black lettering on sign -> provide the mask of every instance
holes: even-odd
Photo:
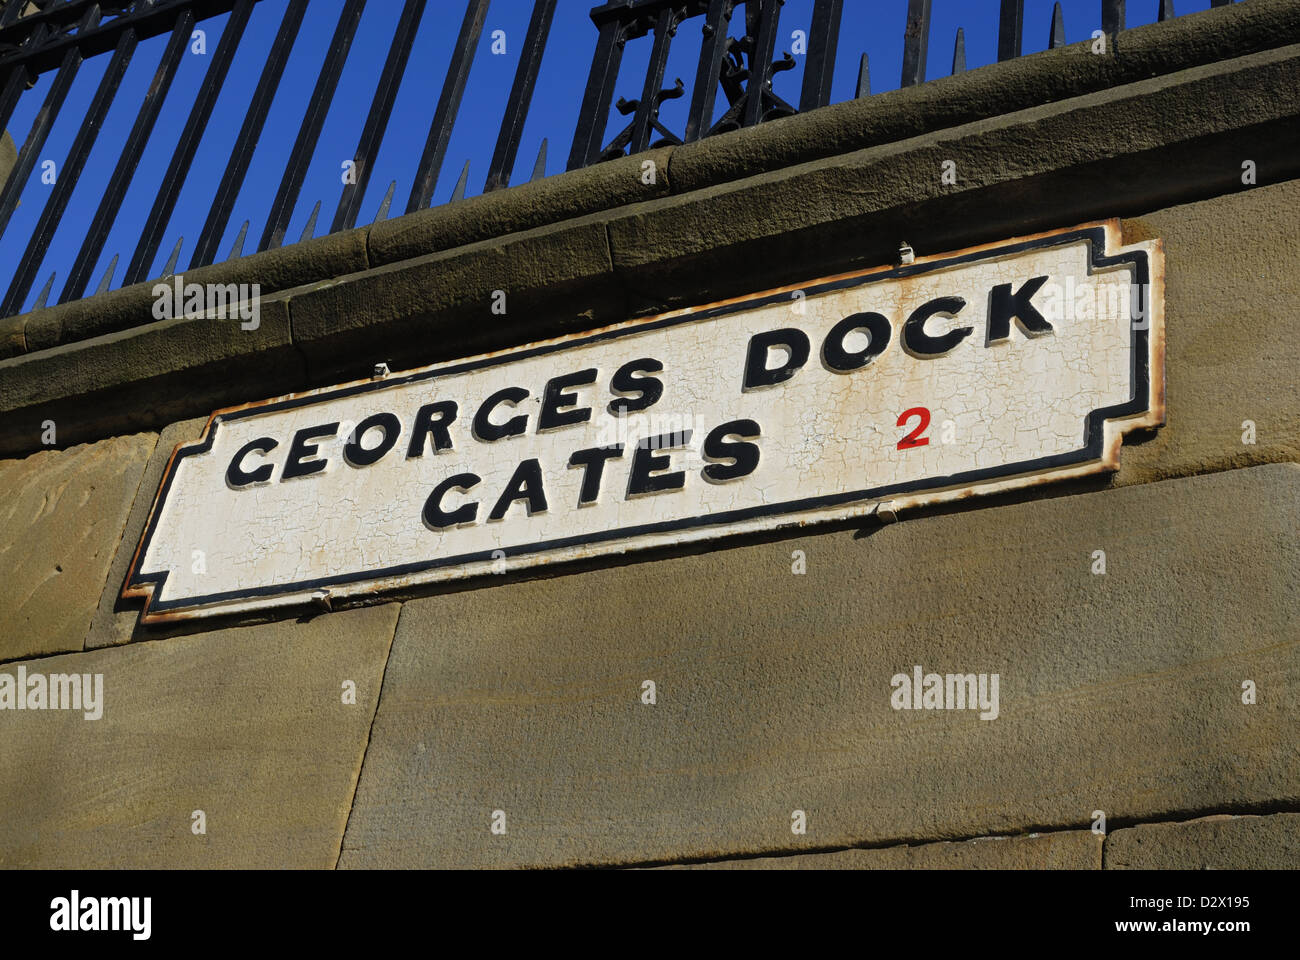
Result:
[[[1031,337],[1039,336],[1053,332],[1052,326],[1032,304],[1031,299],[1048,280],[1049,276],[1040,276],[1027,281],[1019,290],[1013,293],[1011,284],[997,285],[991,290],[986,345],[1010,337],[1010,321],[1014,318],[1022,332]]]
[[[902,338],[904,350],[910,355],[922,359],[932,359],[950,351],[973,331],[972,327],[956,328],[936,337],[925,332],[925,324],[931,317],[938,316],[953,317],[965,307],[966,301],[960,297],[953,296],[934,299],[916,309],[904,324]]]
[[[786,328],[754,335],[750,340],[747,353],[742,391],[774,385],[790,379],[807,361],[810,351],[810,343],[806,334],[796,328]],[[767,365],[770,350],[775,347],[784,347],[790,355],[784,363],[769,369]]]
[[[518,404],[529,397],[528,391],[518,387],[507,387],[493,394],[482,403],[473,420],[473,434],[481,441],[490,442],[512,436],[522,435],[526,431],[527,421],[526,414],[512,418],[503,424],[493,423],[489,418],[494,409],[501,403]]]
[[[272,464],[264,464],[251,471],[245,471],[242,466],[243,461],[247,455],[253,452],[268,453],[278,447],[278,442],[270,438],[260,438],[252,441],[240,448],[232,459],[226,474],[226,482],[234,489],[250,484],[267,482],[271,477],[273,470]]]
[[[568,462],[569,468],[582,467],[584,471],[579,500],[579,506],[590,505],[598,500],[604,466],[608,460],[622,457],[624,450],[623,444],[580,450],[573,453]]]
[[[565,392],[566,388],[589,385],[595,382],[598,372],[594,367],[571,374],[553,378],[546,384],[537,427],[538,432],[564,426],[582,423],[591,419],[592,411],[590,407],[577,407],[579,396],[575,393]]]
[[[845,318],[836,324],[827,335],[823,344],[822,359],[825,366],[834,372],[845,373],[861,368],[883,352],[890,342],[892,330],[888,320],[880,314],[868,312],[855,314]],[[844,339],[854,330],[865,330],[870,338],[868,344],[862,351],[850,352],[844,347]]]
[[[532,516],[547,511],[547,503],[544,492],[540,464],[537,459],[528,459],[520,464],[487,518],[492,522],[503,519],[511,504],[520,500],[525,501],[528,515]]]
[[[643,410],[651,406],[661,398],[664,389],[662,381],[653,377],[634,377],[633,373],[649,373],[662,372],[664,368],[661,362],[652,358],[641,358],[627,363],[618,369],[611,380],[611,391],[621,394],[635,394],[635,397],[618,397],[607,406],[608,412],[614,416]]]
[[[478,502],[468,502],[452,511],[447,511],[442,507],[442,502],[447,493],[453,489],[466,492],[479,483],[481,478],[471,472],[452,476],[436,486],[429,496],[423,509],[423,519],[426,525],[436,530],[456,525],[473,523],[477,517]]]
[[[353,467],[359,467],[371,465],[381,459],[396,443],[401,431],[401,424],[397,417],[391,413],[381,412],[364,419],[356,426],[351,438],[344,446],[343,455],[346,462]],[[382,437],[378,445],[369,449],[363,446],[361,441],[369,431],[376,428],[382,430]]]
[[[318,453],[318,446],[307,441],[322,439],[335,436],[339,425],[337,421],[329,424],[299,430],[294,436],[286,463],[280,477],[281,481],[314,474],[325,470],[328,461],[324,459],[310,459]]]
[[[671,469],[671,458],[668,454],[656,455],[661,451],[685,447],[689,443],[692,433],[689,429],[684,431],[645,438],[639,441],[634,453],[625,500],[640,495],[682,489],[685,483],[685,474],[681,471],[662,473]]]
[[[454,401],[443,401],[426,404],[420,407],[415,417],[407,453],[407,459],[422,457],[427,446],[426,438],[432,437],[435,454],[444,450],[453,450],[453,443],[449,431],[449,425],[457,418],[458,406]]]
[[[760,454],[759,447],[752,442],[729,441],[730,437],[739,436],[745,441],[761,436],[760,426],[754,420],[744,419],[721,424],[710,431],[703,445],[703,457],[711,462],[702,469],[702,475],[709,482],[720,483],[744,477],[753,473],[759,462]]]

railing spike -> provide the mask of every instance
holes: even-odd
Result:
[[[227,260],[234,260],[242,256],[242,252],[249,226],[249,221],[245,220],[233,244]]]
[[[546,174],[547,150],[547,138],[543,138],[539,150],[538,154],[531,177],[531,181],[539,180],[544,178]]]
[[[51,291],[57,275],[57,271],[53,271],[40,293],[32,309],[37,310],[45,307],[48,298]]]
[[[1160,0],[1158,12],[1158,23],[1175,18],[1177,15],[1174,8],[1174,4],[1173,0]]]
[[[966,63],[966,54],[964,28],[959,27],[956,34],[953,59],[952,72],[953,75],[965,72],[967,68]]]
[[[456,202],[465,199],[470,163],[467,159],[449,202]]]
[[[183,243],[183,236],[179,237],[176,245],[161,275],[163,277],[173,276],[179,258]]]
[[[115,254],[110,262],[96,291],[96,294],[107,292],[110,287],[116,267],[118,263],[120,254]]]
[[[300,237],[300,242],[310,239],[314,236],[315,229],[318,217],[321,210],[321,201],[318,199]]]
[[[1066,42],[1062,8],[1060,2],[1056,2],[1053,10],[1048,49],[1055,49],[1064,46]]]
[[[373,222],[378,223],[387,218],[396,187],[397,182],[394,178],[390,185],[383,199]]]
[[[861,55],[855,97],[860,98],[870,96],[869,60],[868,54],[864,53]]]

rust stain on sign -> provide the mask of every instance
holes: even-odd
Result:
[[[1117,469],[1123,434],[1164,423],[1163,253],[1159,240],[1123,246],[1115,220],[818,280],[394,375],[214,412],[198,442],[179,446],[171,458],[122,593],[147,599],[144,619],[154,621],[310,603],[327,610],[389,590],[737,533],[872,515],[888,519],[911,507]]]

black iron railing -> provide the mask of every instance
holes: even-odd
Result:
[[[85,296],[108,240],[196,24],[214,16],[229,14],[187,117],[175,137],[170,161],[121,278],[121,286],[148,280],[257,0],[133,0],[117,3],[82,0],[0,0],[0,132],[6,129],[20,98],[44,73],[55,72],[0,194],[0,235],[6,231],[81,66],[91,56],[111,57],[19,261],[0,270],[0,317],[20,313],[34,288],[46,254],[137,47],[143,40],[167,34],[165,46],[97,207],[84,217],[85,234],[57,300],[63,302]],[[567,167],[573,169],[663,144],[682,144],[829,104],[845,0],[815,0],[808,28],[802,85],[797,107],[773,92],[773,76],[796,65],[790,53],[779,53],[783,0],[611,0],[591,10],[594,50]],[[189,258],[189,270],[215,262],[306,13],[308,0],[289,0]],[[345,0],[291,149],[283,158],[278,185],[255,250],[283,245],[367,1]],[[389,47],[353,157],[355,180],[344,184],[328,232],[355,227],[422,17],[428,12],[426,0],[372,6],[370,16],[396,18]],[[408,213],[428,207],[432,201],[488,11],[489,0],[468,0],[404,209]],[[484,185],[485,192],[509,186],[558,0],[536,0]],[[681,81],[664,86],[670,47],[687,23],[698,23],[702,39],[684,127],[675,132],[659,119],[663,102],[688,95]],[[907,0],[901,82],[904,87],[925,81],[932,0]],[[637,99],[615,98],[625,46],[648,37],[652,47]],[[1000,61],[1021,56],[1025,0],[1001,0],[997,48]],[[1102,29],[1111,35],[1124,29],[1125,0],[1100,0]],[[1065,43],[1060,4],[1055,5],[1049,46]],[[965,33],[958,29],[953,56],[954,73],[965,69]],[[861,54],[857,88],[859,97],[870,93],[867,57]],[[178,239],[160,276],[170,276],[178,267],[184,240]],[[116,253],[94,293],[111,288],[120,256]],[[244,254],[249,222],[245,221],[228,256]],[[321,204],[318,200],[300,239],[315,235]],[[375,219],[387,218],[397,186],[392,183]],[[51,274],[34,306],[46,306],[56,281]],[[1159,19],[1173,16],[1173,0],[1160,0]],[[467,164],[451,199],[465,196]],[[533,176],[545,174],[545,140]],[[717,118],[719,92],[727,103]],[[273,181],[275,171],[257,171]]]

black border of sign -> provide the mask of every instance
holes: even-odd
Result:
[[[751,298],[588,336],[519,350],[441,368],[354,385],[214,415],[201,442],[175,451],[123,588],[123,594],[153,585],[145,608],[146,615],[261,597],[299,593],[335,585],[391,578],[454,565],[499,559],[493,553],[504,553],[506,557],[540,554],[573,546],[728,523],[855,502],[880,500],[895,494],[968,485],[990,480],[1100,460],[1106,421],[1135,415],[1150,410],[1149,327],[1131,324],[1131,396],[1126,403],[1091,411],[1085,419],[1084,445],[1077,450],[1023,462],[876,488],[613,530],[400,565],[372,571],[208,595],[158,600],[170,571],[139,573],[181,460],[210,450],[220,423],[470,371],[652,330],[711,318],[789,300],[789,291]],[[1150,263],[1144,250],[1106,256],[1106,225],[1099,225],[1039,236],[1004,246],[989,246],[966,254],[813,285],[804,289],[806,296],[915,275],[949,267],[1087,240],[1089,257],[1088,276],[1100,269],[1131,263],[1141,289],[1149,289]]]

